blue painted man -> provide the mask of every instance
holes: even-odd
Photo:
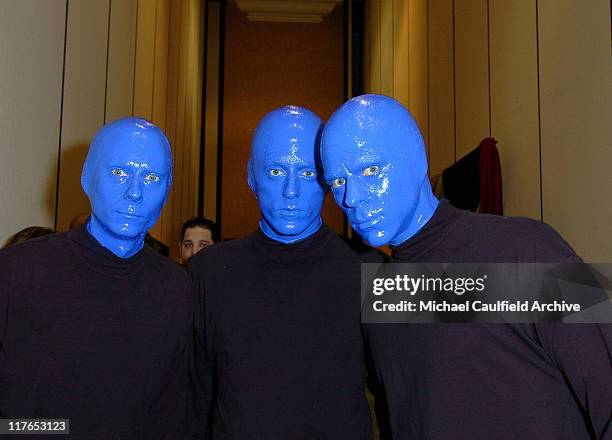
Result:
[[[364,328],[388,406],[393,439],[514,439],[518,438],[559,439],[581,439],[606,438],[612,434],[611,419],[612,371],[609,360],[611,327],[589,325],[368,324]],[[415,120],[399,102],[382,95],[363,95],[346,102],[330,118],[322,135],[321,154],[326,179],[338,205],[343,209],[357,233],[374,246],[391,244],[395,261],[443,263],[480,262],[542,262],[581,261],[568,244],[550,227],[534,220],[478,214],[459,210],[433,196],[427,175],[428,170],[424,142]]]
[[[253,136],[251,153],[248,164],[248,184],[257,198],[262,216],[259,226],[265,235],[276,241],[287,244],[299,241],[315,233],[322,226],[321,212],[325,191],[319,179],[315,157],[315,153],[323,123],[314,113],[300,107],[285,107],[267,114],[259,124]]]
[[[323,156],[325,175],[336,201],[345,212],[353,228],[374,247],[386,244],[398,245],[414,235],[432,216],[438,205],[438,201],[432,192],[428,177],[428,168],[424,142],[416,122],[405,108],[386,97],[371,95],[352,99],[330,120],[325,135],[325,156]],[[343,116],[350,112],[352,117]]]
[[[81,228],[32,240],[0,251],[0,415],[4,418],[70,418],[70,435],[75,438],[199,438],[201,431],[192,402],[192,390],[188,382],[188,367],[192,354],[192,320],[194,308],[187,277],[175,264],[143,245],[146,232],[156,221],[167,196],[172,178],[171,152],[167,138],[159,128],[143,119],[125,118],[105,125],[92,141],[83,169],[81,184],[91,203],[92,214],[88,223]]]
[[[261,213],[259,228],[249,236],[204,249],[191,259],[190,270],[202,303],[201,346],[203,350],[200,367],[207,372],[214,365],[217,396],[212,403],[213,439],[367,439],[371,436],[367,404],[364,398],[362,345],[359,324],[359,262],[353,252],[322,222],[320,214],[325,194],[317,158],[318,145],[322,124],[317,116],[305,108],[288,106],[275,110],[264,116],[255,130],[248,167],[248,184],[257,198]]]
[[[85,162],[81,178],[81,185],[90,200],[92,211],[87,227],[88,232],[102,245],[120,258],[129,258],[142,249],[147,231],[156,223],[167,197],[172,180],[172,164],[170,144],[163,132],[153,124],[143,119],[125,118],[108,125],[98,132],[92,143]]]

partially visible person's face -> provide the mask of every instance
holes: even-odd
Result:
[[[101,145],[97,145],[93,156],[87,159],[94,161],[83,176],[83,186],[91,202],[92,214],[110,240],[131,240],[143,236],[157,221],[168,192],[170,181],[171,157],[166,137],[156,127],[146,123],[124,123],[120,120],[115,126],[111,125],[103,129],[111,132],[101,139]]]
[[[214,244],[210,230],[205,228],[196,226],[196,227],[186,229],[184,237],[180,245],[180,255],[181,263],[186,265],[193,256],[203,248]]]
[[[257,197],[265,228],[270,230],[279,241],[299,236],[320,221],[320,214],[325,194],[325,190],[319,178],[315,157],[321,123],[320,119],[310,111],[297,107],[286,107],[272,112],[263,119],[257,129],[253,139],[249,173],[249,184]]]
[[[397,102],[382,95],[367,95],[350,100],[333,114],[324,131],[321,142],[321,155],[326,181],[330,187],[336,202],[345,213],[355,231],[372,246],[380,246],[390,243],[394,245],[415,215],[423,180],[426,176],[427,168],[423,139],[411,115]]]

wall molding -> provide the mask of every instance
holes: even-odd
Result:
[[[342,0],[236,0],[235,3],[241,11],[247,14],[247,18],[251,21],[276,22],[295,22],[320,23],[328,15],[329,15],[337,4],[342,3]]]

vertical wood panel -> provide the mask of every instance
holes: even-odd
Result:
[[[200,196],[199,191],[199,183],[200,157],[202,148],[201,129],[202,120],[203,60],[204,51],[203,14],[203,3],[199,0],[194,0],[193,18],[193,46],[191,54],[192,63],[191,82],[192,84],[191,93],[193,97],[191,108],[191,121],[190,126],[192,134],[192,140],[193,152],[191,162],[191,166],[192,210],[192,215],[197,215]]]
[[[370,46],[369,57],[370,66],[369,71],[369,89],[366,90],[370,93],[381,93],[382,82],[381,77],[381,28],[380,24],[381,16],[380,12],[381,8],[381,0],[370,0],[369,5],[369,31],[370,37],[369,42]]]
[[[351,99],[353,96],[353,73],[354,69],[353,36],[353,5],[352,1],[345,2],[346,11],[345,12],[345,24],[346,26],[345,33],[347,37],[345,49],[345,57],[346,67],[345,65],[346,79],[345,90],[347,99]],[[360,53],[355,54],[358,57],[363,57],[364,48],[362,48]],[[361,32],[362,29],[358,30]]]
[[[498,141],[503,177],[505,214],[540,218],[540,178],[537,51],[536,6],[535,0],[516,0],[510,3],[505,0],[490,0],[490,61],[491,83],[491,133]]]
[[[428,71],[429,83],[429,157],[430,175],[437,174],[455,161],[455,125],[454,102],[453,26],[453,0],[437,0],[429,2],[429,23],[428,27],[429,49],[429,67]]]
[[[71,219],[79,213],[89,211],[91,205],[80,187],[80,178],[82,167],[91,139],[104,122],[104,111],[108,33],[109,0],[99,0],[75,1],[69,1],[68,14],[63,106],[61,133],[61,152],[59,176],[59,189],[57,223],[58,230],[66,230]]]
[[[166,125],[165,130],[171,144],[173,159],[173,184],[170,190],[163,214],[165,216],[162,225],[162,234],[171,249],[171,256],[177,257],[179,235],[180,221],[179,215],[175,215],[175,211],[177,211],[179,206],[178,202],[179,184],[180,180],[177,176],[177,159],[179,149],[176,142],[177,124],[178,83],[179,71],[179,62],[180,34],[181,2],[173,1],[170,5],[168,60],[167,85],[166,116]]]
[[[363,92],[368,93],[371,89],[371,68],[372,64],[371,59],[371,43],[372,39],[371,34],[371,30],[372,26],[371,21],[371,1],[365,1],[363,8],[364,13],[363,42],[363,57],[362,64],[363,86]]]
[[[153,70],[150,82],[153,89],[149,90],[151,106],[152,120],[164,129],[170,141],[173,155],[173,184],[160,219],[149,233],[171,247],[171,256],[176,257],[181,225],[186,220],[196,214],[198,189],[201,105],[202,51],[202,2],[198,0],[156,0],[154,27],[146,26],[144,30],[149,36],[139,34],[142,46],[154,45],[153,50],[144,53],[153,54],[152,61],[145,58],[140,60],[143,65],[152,64]],[[151,13],[150,9],[143,12],[146,16]],[[147,105],[144,92],[142,102]]]
[[[543,219],[557,229],[586,261],[612,261],[612,229],[609,224],[612,217],[612,180],[609,175],[612,161],[612,75],[610,37],[610,2],[606,0],[590,1],[588,7],[570,0],[538,0],[539,33],[542,172],[542,189]]]
[[[185,47],[186,51],[185,80],[186,85],[185,90],[184,137],[185,152],[184,181],[184,192],[185,196],[183,204],[183,212],[182,216],[185,220],[190,217],[195,213],[193,191],[194,191],[193,180],[194,142],[194,138],[192,128],[192,118],[194,107],[194,92],[193,71],[194,63],[198,61],[194,56],[194,17],[195,7],[194,0],[187,0],[188,12],[186,19],[187,30]]]
[[[169,32],[170,4],[170,0],[157,0],[156,13],[154,63],[153,78],[152,101],[152,120],[164,130],[166,126],[166,116],[168,57],[169,41],[170,37]]]
[[[208,4],[207,28],[206,100],[205,127],[205,143],[204,196],[204,216],[214,221],[217,217],[217,177],[218,143],[218,125],[219,75],[219,24],[220,16],[219,3],[213,2]]]
[[[427,0],[410,0],[408,13],[409,17],[409,51],[410,67],[409,78],[410,100],[408,107],[415,118],[418,124],[424,139],[428,141],[428,67],[427,40],[428,36],[427,9]],[[401,56],[401,53],[396,52],[396,56]],[[400,10],[400,13],[406,13]]]
[[[2,94],[0,101],[0,171],[2,178],[0,197],[2,204],[0,211],[0,247],[7,238],[25,227],[35,225],[54,227],[55,219],[58,152],[60,129],[60,117],[66,0],[40,0],[27,2],[14,0],[3,1],[0,7],[0,51],[2,58],[0,65],[0,87]]]
[[[188,181],[186,174],[188,167],[187,160],[188,162],[185,122],[186,99],[187,95],[186,89],[187,85],[186,77],[188,61],[185,46],[187,42],[188,28],[187,28],[189,8],[188,0],[180,0],[181,8],[181,13],[179,35],[179,64],[177,118],[177,127],[176,140],[177,144],[176,169],[175,173],[178,193],[175,191],[175,202],[179,202],[175,210],[175,221],[179,222],[184,221],[186,209],[184,204],[188,203],[184,189]]]
[[[392,97],[394,93],[394,83],[394,32],[393,28],[394,20],[393,0],[381,0],[380,5],[380,21],[379,38],[378,42],[380,49],[380,87],[378,92]]]
[[[136,24],[137,0],[110,0],[110,23],[108,57],[106,107],[105,122],[109,122],[122,117],[130,116],[132,112],[133,99],[134,57],[134,49],[136,34]]]
[[[487,9],[487,0],[455,0],[454,8],[455,12],[455,80],[456,124],[456,159],[460,158],[475,148],[483,138],[488,137],[490,133],[489,120],[489,95]]]
[[[199,167],[200,152],[199,133],[196,129],[199,125],[198,120],[199,112],[198,103],[201,92],[199,85],[201,78],[197,76],[200,57],[199,25],[200,17],[199,0],[192,0],[192,12],[190,18],[190,54],[189,81],[190,85],[189,90],[190,98],[188,110],[190,114],[188,123],[189,125],[191,150],[189,176],[190,176],[189,187],[190,212],[188,216],[194,216],[197,212],[198,186],[197,175]]]
[[[410,99],[411,95],[410,82],[410,65],[412,61],[412,54],[409,49],[410,45],[409,34],[409,3],[411,4],[416,0],[392,0],[393,8],[393,79],[392,96],[408,108],[410,108]]]
[[[156,14],[157,0],[138,0],[137,27],[135,65],[134,90],[134,116],[141,117],[151,120],[153,111],[153,95],[155,64],[155,40]]]
[[[166,123],[167,72],[168,64],[169,22],[169,0],[156,0],[154,33],[149,37],[153,42],[154,47],[153,56],[152,89],[150,90],[151,98],[151,120],[165,131]],[[159,240],[165,243],[170,244],[163,234],[163,224],[171,220],[168,206],[165,206],[161,214],[159,219],[149,233]]]

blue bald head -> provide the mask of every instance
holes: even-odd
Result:
[[[320,170],[318,158],[318,147],[322,123],[319,117],[305,107],[287,106],[272,111],[262,118],[255,131],[252,141],[248,169],[248,184],[257,197],[262,217],[260,226],[264,233],[275,240],[285,243],[295,242],[308,236],[317,231],[321,225],[320,214],[325,194],[325,190],[320,177]]]
[[[121,258],[126,258],[139,251],[142,247],[146,233],[156,222],[167,197],[172,179],[172,162],[170,144],[164,133],[155,125],[141,118],[130,117],[117,120],[102,127],[94,137],[84,164],[81,179],[82,186],[90,201],[92,214],[87,228],[97,241]]]
[[[399,245],[415,234],[431,217],[439,202],[432,193],[428,177],[428,167],[424,141],[416,122],[407,109],[397,101],[387,96],[374,94],[356,97],[343,104],[331,117],[325,127],[321,141],[321,157],[326,181],[330,186],[336,202],[344,211],[356,232],[374,247],[386,244]]]

